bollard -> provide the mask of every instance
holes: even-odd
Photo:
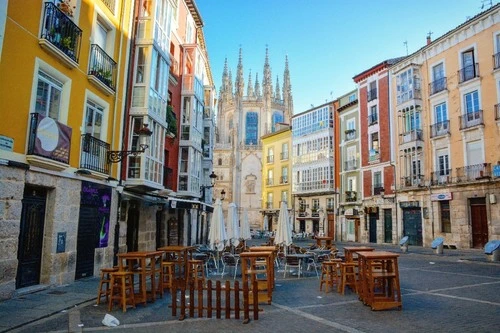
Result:
[[[444,238],[440,237],[436,237],[438,238],[434,239],[431,245],[432,248],[435,249],[435,253],[438,254],[443,254],[444,240]]]
[[[408,236],[404,236],[400,241],[400,247],[402,252],[404,253],[408,252],[408,246],[409,238]]]

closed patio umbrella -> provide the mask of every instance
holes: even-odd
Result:
[[[225,242],[228,238],[227,237],[222,209],[222,204],[220,199],[217,199],[214,205],[214,212],[213,212],[211,224],[209,232],[209,245],[212,250],[216,250],[220,251],[224,250]]]
[[[240,230],[240,238],[245,239],[243,240],[251,239],[251,235],[249,223],[248,218],[248,213],[246,209],[246,207],[243,212],[241,221]]]
[[[231,244],[235,246],[239,246],[239,236],[240,236],[238,219],[237,208],[235,203],[230,203],[228,209],[228,218],[226,222],[227,226],[227,237]]]
[[[285,248],[292,244],[292,230],[291,226],[289,222],[289,216],[286,202],[281,202],[278,220],[277,228],[275,237],[274,242],[277,245],[284,245]]]

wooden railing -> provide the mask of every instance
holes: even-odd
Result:
[[[220,280],[214,281],[208,279],[205,287],[201,279],[196,286],[193,280],[187,287],[183,280],[175,280],[173,284],[172,293],[172,316],[177,317],[179,312],[179,320],[184,320],[188,315],[190,318],[201,317],[213,318],[214,314],[217,319],[229,319],[233,317],[238,320],[243,312],[244,323],[250,322],[250,314],[253,314],[253,319],[258,320],[259,310],[258,303],[258,282],[254,281],[250,286],[244,283],[241,287],[239,281],[235,281],[232,288],[230,281],[226,281],[223,287]],[[189,295],[189,304],[186,304],[186,295]],[[224,317],[221,315],[224,311]]]

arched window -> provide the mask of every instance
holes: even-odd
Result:
[[[248,112],[246,115],[246,129],[245,144],[249,145],[252,144],[256,145],[258,143],[257,139],[258,135],[258,114],[255,112]]]
[[[222,164],[222,158],[219,158],[218,161],[218,165],[221,166]]]
[[[280,123],[284,121],[284,118],[282,112],[274,111],[272,117],[272,132],[275,132],[276,128],[276,123]]]

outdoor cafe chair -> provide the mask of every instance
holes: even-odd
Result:
[[[301,267],[301,259],[295,256],[291,255],[285,257],[284,277],[285,279],[286,275],[287,269],[293,269],[291,268],[297,269],[298,273],[297,274],[298,279],[300,277],[302,268]]]
[[[233,281],[236,277],[237,269],[239,262],[239,257],[234,256],[230,253],[223,253],[222,256],[222,262],[223,266],[222,277],[225,273],[226,267],[233,268],[234,270],[234,274]]]
[[[318,268],[320,269],[322,268],[322,264],[324,261],[328,261],[330,258],[331,257],[327,254],[321,254],[314,257],[310,258],[308,263],[307,270],[310,270],[312,266],[312,269],[313,267],[315,271],[318,278],[319,278],[319,275]]]

